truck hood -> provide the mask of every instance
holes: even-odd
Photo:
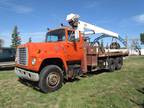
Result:
[[[51,54],[54,53],[54,54],[58,52],[64,48],[64,43],[66,42],[46,42],[48,43],[44,42],[46,43],[42,42],[40,43],[27,43],[19,46],[18,48],[20,48],[24,47],[28,48],[29,55],[32,56],[36,56],[41,55],[46,53],[49,54],[47,53]]]

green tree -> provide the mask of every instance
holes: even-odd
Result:
[[[140,33],[140,38],[141,44],[144,44],[144,33]]]
[[[135,51],[139,53],[140,56],[141,54],[141,48],[139,39],[132,39],[131,46],[131,48],[135,50]]]
[[[15,26],[12,34],[12,43],[11,47],[14,48],[15,48],[19,45],[21,44],[21,39],[19,35],[18,28],[19,27]]]

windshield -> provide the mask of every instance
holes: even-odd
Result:
[[[56,29],[58,30],[54,30],[47,33],[46,38],[46,42],[51,42],[64,41],[65,39],[65,30],[63,29]]]

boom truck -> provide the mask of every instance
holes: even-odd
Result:
[[[110,71],[121,69],[121,68],[123,64],[123,57],[128,55],[128,51],[122,51],[119,49],[110,49],[106,51],[105,49],[101,48],[98,42],[97,41],[91,42],[89,40],[89,36],[93,34],[96,34],[107,35],[111,37],[118,38],[118,34],[113,32],[96,26],[79,20],[79,15],[75,14],[69,14],[66,19],[68,22],[70,26],[63,26],[59,28],[49,30],[46,35],[45,42],[37,43],[28,43],[18,46],[16,56],[16,63],[15,72],[17,76],[18,76],[20,80],[28,80],[32,81],[37,82],[39,87],[41,91],[45,93],[49,92],[54,91],[62,87],[64,78],[69,80],[70,79],[83,75],[89,72],[95,71],[101,69],[106,69]]]

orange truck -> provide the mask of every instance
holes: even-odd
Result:
[[[22,80],[24,79],[32,81],[37,82],[39,87],[41,91],[45,93],[49,92],[54,91],[62,87],[64,78],[66,79],[70,79],[86,74],[87,72],[94,71],[101,69],[106,69],[110,71],[121,69],[121,68],[123,64],[123,57],[128,55],[128,51],[122,51],[118,49],[107,50],[101,47],[98,42],[93,43],[89,41],[89,38],[85,38],[87,37],[82,32],[75,29],[75,28],[69,26],[63,27],[65,26],[56,29],[50,30],[49,30],[47,34],[46,35],[45,42],[37,43],[28,43],[18,46],[16,56],[16,63],[15,72],[21,81]],[[75,35],[79,35],[77,39]],[[78,31],[78,34],[76,34],[77,32],[75,31]]]

